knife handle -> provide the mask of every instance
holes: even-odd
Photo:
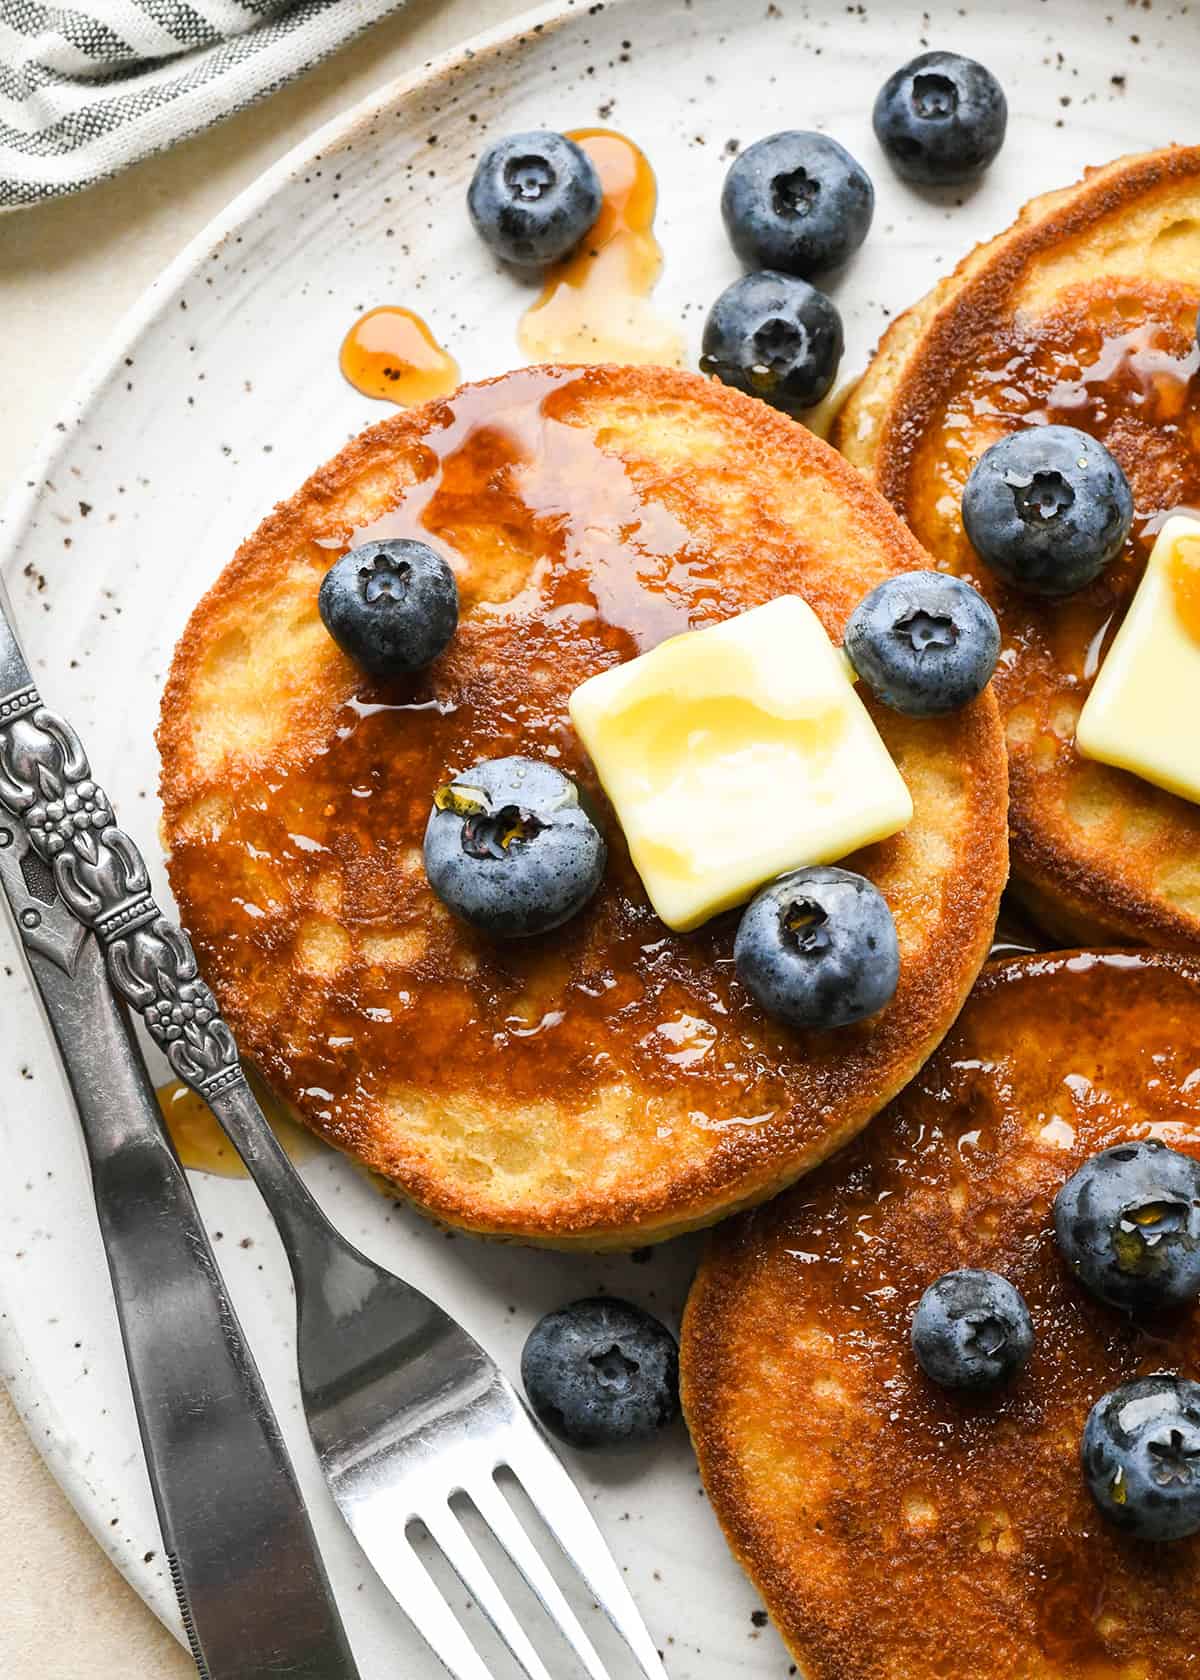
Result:
[[[83,1127],[133,1395],[172,1578],[201,1680],[261,1680],[265,1674],[293,1680],[357,1680],[358,1673],[268,1396],[225,1288],[183,1171],[162,1126],[156,1099],[123,1011],[106,984],[102,954],[89,938],[70,976],[43,974],[47,959],[33,954],[30,964],[54,1001],[51,1016]]]

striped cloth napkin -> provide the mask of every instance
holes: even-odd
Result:
[[[0,209],[10,209],[75,192],[203,128],[282,86],[398,6],[404,0],[79,0],[74,4],[49,4],[34,0],[0,0]]]

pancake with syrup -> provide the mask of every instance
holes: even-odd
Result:
[[[838,417],[832,440],[852,462],[867,471],[941,566],[969,577],[998,609],[1005,644],[995,682],[1010,751],[1012,866],[1017,885],[1037,918],[1065,942],[1107,940],[1200,948],[1200,807],[1115,768],[1082,758],[1073,742],[1079,713],[1143,572],[1156,533],[1171,508],[1200,504],[1200,359],[1195,332],[1200,293],[1200,147],[1178,148],[1125,159],[1089,172],[1079,184],[1032,201],[1009,230],[977,249],[919,304],[893,322],[866,374]],[[998,437],[1026,426],[1052,422],[1076,426],[1100,439],[1118,459],[1132,486],[1137,516],[1124,553],[1090,587],[1058,603],[1025,596],[1001,585],[979,560],[961,528],[960,497],[972,463]]]
[[[850,1138],[913,1074],[952,1022],[986,953],[1006,868],[1004,748],[991,692],[956,716],[922,721],[871,708],[916,803],[910,827],[849,860],[884,891],[897,921],[903,966],[896,998],[877,1018],[835,1032],[800,1034],[768,1021],[732,973],[733,914],[688,935],[672,934],[652,913],[616,823],[569,723],[567,697],[582,680],[687,628],[705,626],[789,592],[806,597],[836,640],[860,596],[893,571],[929,563],[887,503],[829,447],[767,407],[693,375],[659,369],[603,367],[517,371],[369,428],[264,521],[196,609],[174,657],[159,730],[170,879],[200,957],[249,1058],[309,1125],[445,1222],[515,1239],[597,1247],[645,1243],[709,1221],[778,1190]],[[420,847],[434,789],[477,761],[514,753],[548,759],[578,779],[607,836],[610,863],[597,898],[561,930],[529,942],[491,940],[450,916],[429,890]],[[316,610],[321,576],[343,551],[385,534],[430,541],[457,572],[461,625],[447,653],[419,679],[374,687],[327,636]]]
[[[806,1680],[1177,1680],[1200,1674],[1200,1536],[1162,1546],[1135,1541],[1113,1529],[1094,1506],[1080,1470],[1080,1438],[1091,1404],[1121,1382],[1164,1369],[1200,1379],[1200,1310],[1140,1324],[1094,1299],[1070,1276],[1054,1239],[1051,1207],[1058,1190],[1089,1155],[1125,1140],[1153,1137],[1200,1157],[1200,957],[1147,951],[1037,956],[989,964],[951,1034],[906,1092],[846,1152],[776,1202],[715,1232],[688,1303],[683,1332],[683,1397],[706,1489],[732,1548],[756,1584]],[[1036,1332],[1032,1359],[1007,1388],[972,1397],[935,1387],[918,1367],[908,1336],[913,1310],[927,1284],[959,1267],[995,1269],[1023,1291]]]

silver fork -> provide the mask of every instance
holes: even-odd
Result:
[[[376,1571],[455,1680],[490,1680],[489,1671],[414,1547],[408,1530],[421,1523],[529,1680],[552,1679],[451,1503],[459,1494],[468,1498],[593,1680],[608,1680],[608,1671],[496,1477],[509,1470],[628,1646],[645,1680],[666,1680],[665,1669],[585,1501],[508,1380],[475,1340],[433,1301],[355,1250],[326,1219],[274,1136],[245,1077],[234,1039],[198,969],[188,936],[163,915],[151,895],[148,871],[134,842],[120,828],[72,727],[43,705],[0,600],[0,801],[22,822],[32,848],[52,868],[62,900],[103,946],[110,984],[139,1013],[177,1075],[209,1103],[260,1189],[282,1238],[296,1286],[300,1386],[309,1429],[332,1494]]]

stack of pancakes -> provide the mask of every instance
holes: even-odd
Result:
[[[714,1509],[810,1680],[1165,1680],[1196,1671],[1196,1541],[1158,1552],[1110,1532],[1086,1499],[1076,1457],[1087,1407],[1108,1387],[1162,1365],[1195,1377],[1195,1319],[1145,1330],[1114,1321],[1063,1274],[1049,1228],[1054,1193],[1085,1157],[1122,1138],[1153,1136],[1200,1155],[1200,808],[1077,754],[1074,723],[1167,511],[1199,499],[1200,147],[1119,162],[1037,202],[893,326],[834,428],[840,454],[762,404],[685,373],[645,368],[525,369],[369,428],[262,523],[197,608],[174,659],[159,732],[170,877],[203,964],[250,1058],[303,1120],[438,1219],[496,1237],[586,1248],[641,1245],[753,1206],[820,1167],[784,1197],[721,1227],[702,1266],[684,1325],[685,1405]],[[920,720],[870,708],[915,801],[911,826],[846,862],[879,885],[895,915],[902,958],[897,996],[876,1018],[832,1033],[798,1033],[766,1018],[732,972],[733,916],[675,935],[654,916],[566,710],[579,682],[674,635],[792,593],[808,599],[835,642],[861,596],[893,572],[932,564],[966,575],[996,606],[1005,642],[993,689],[955,716]],[[501,945],[453,920],[427,887],[420,844],[434,788],[479,760],[513,753],[548,758],[578,780],[599,811],[611,855],[604,886],[583,914],[544,939]],[[1138,510],[1127,552],[1083,593],[1055,603],[1020,596],[993,581],[963,536],[958,501],[973,459],[1005,431],[1055,420],[1094,432],[1126,468]],[[419,536],[454,566],[464,609],[457,638],[429,673],[373,687],[324,633],[317,588],[336,556],[376,536]],[[964,1403],[922,1378],[907,1342],[912,1308],[931,1278],[957,1265],[997,1268],[1024,1290],[1039,1337],[1035,1357],[1010,1390]],[[1048,937],[1160,948],[993,963],[960,1016],[990,945],[1007,870],[1009,824],[1015,888]]]

